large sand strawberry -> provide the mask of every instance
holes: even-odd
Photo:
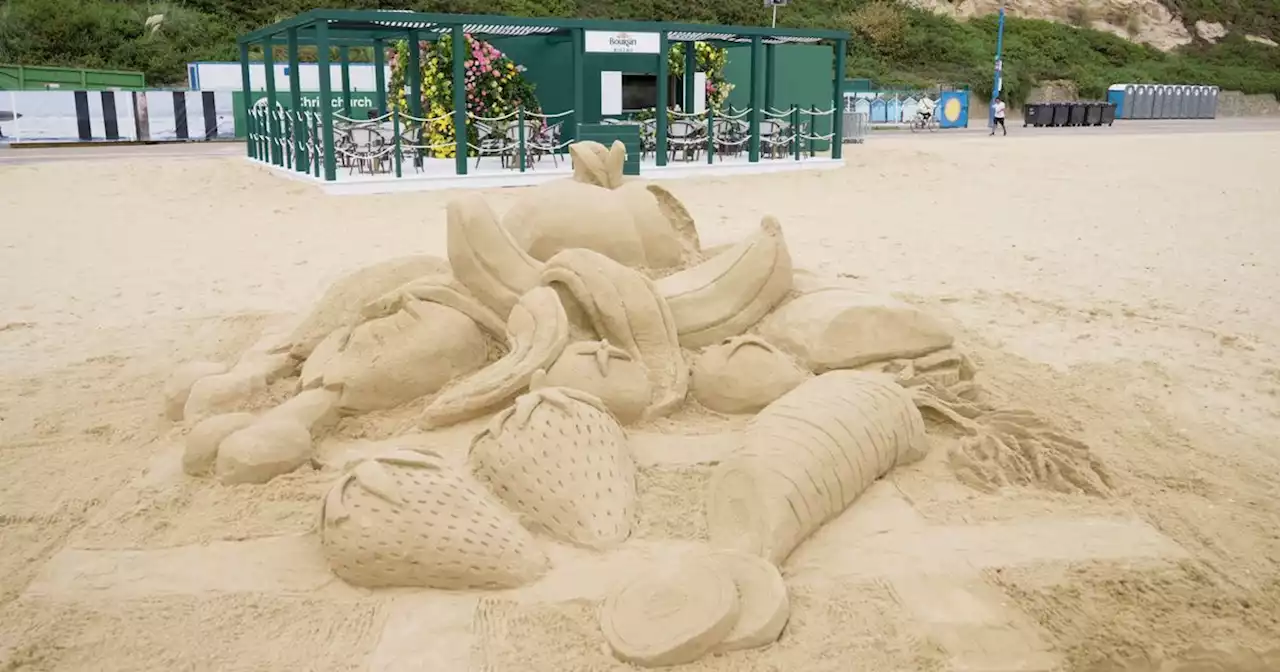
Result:
[[[473,440],[469,457],[474,474],[488,486],[532,528],[573,544],[597,548],[623,541],[629,536],[636,502],[635,469],[622,428],[599,399],[587,393],[564,387],[540,387],[518,398],[514,405],[495,416],[490,425]]]
[[[396,450],[361,461],[337,482],[325,499],[321,516],[321,544],[335,574],[351,584],[368,587],[408,586],[453,589],[518,587],[544,574],[549,562],[527,530],[521,527],[512,514],[449,467],[432,451]]]

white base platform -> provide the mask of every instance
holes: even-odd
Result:
[[[339,167],[336,181],[328,182],[309,174],[247,158],[253,164],[269,168],[274,174],[318,185],[329,195],[350,195],[455,189],[516,187],[533,185],[573,175],[569,159],[566,155],[556,163],[547,157],[525,172],[501,168],[499,159],[486,157],[477,168],[475,158],[468,160],[468,175],[456,175],[454,159],[426,159],[423,167],[416,169],[408,161],[402,167],[402,177],[397,178],[394,173],[366,174]],[[755,164],[742,157],[717,158],[711,165],[704,158],[697,162],[675,162],[659,168],[651,157],[641,162],[641,178],[656,180],[704,176],[770,173],[803,170],[828,170],[844,167],[844,161],[820,155],[810,158],[762,159]]]

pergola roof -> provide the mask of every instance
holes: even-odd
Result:
[[[296,29],[301,40],[314,43],[316,24],[327,23],[330,44],[368,43],[376,39],[399,39],[409,31],[420,31],[425,39],[450,32],[456,26],[473,35],[512,37],[564,34],[574,30],[621,32],[666,32],[670,42],[705,42],[750,43],[757,37],[765,44],[814,43],[824,40],[849,40],[849,34],[837,31],[654,22],[541,18],[421,13],[405,10],[313,10],[252,32],[240,38],[241,43],[280,39],[291,29]]]

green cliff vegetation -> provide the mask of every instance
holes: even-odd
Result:
[[[759,25],[770,19],[760,0],[334,0],[318,3],[314,0],[188,0],[178,3],[119,0],[0,0],[0,62],[141,70],[153,84],[183,84],[186,62],[236,59],[235,35],[314,7],[413,9],[420,11],[535,16],[570,16]],[[1039,80],[1075,80],[1084,96],[1099,97],[1109,84],[1124,82],[1202,83],[1253,93],[1280,93],[1280,48],[1247,41],[1243,33],[1275,38],[1280,32],[1280,0],[1234,0],[1228,5],[1217,0],[1166,0],[1183,18],[1225,22],[1235,30],[1219,44],[1196,43],[1169,54],[1110,34],[1042,21],[1010,19],[1006,27],[1005,58],[1006,96],[1017,101]],[[794,0],[779,13],[780,25],[844,29],[852,33],[848,76],[870,78],[883,85],[911,87],[967,83],[981,93],[989,92],[996,28],[994,15],[962,22],[883,0]],[[163,19],[148,26],[148,17],[163,15]]]

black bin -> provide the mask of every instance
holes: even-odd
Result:
[[[1087,110],[1087,105],[1083,103],[1071,103],[1069,107],[1069,115],[1068,126],[1081,126],[1085,125],[1085,121]]]
[[[1069,121],[1070,105],[1066,103],[1052,103],[1050,106],[1052,110],[1052,121],[1050,125],[1055,126],[1067,126]]]
[[[1051,110],[1047,105],[1041,104],[1026,104],[1023,109],[1024,125],[1038,126],[1044,126],[1051,121]]]
[[[1114,123],[1116,114],[1116,105],[1113,103],[1102,103],[1100,109],[1101,116],[1100,119],[1100,124],[1105,124],[1110,126]]]
[[[1103,104],[1095,102],[1091,102],[1086,105],[1085,119],[1084,123],[1089,126],[1097,126],[1101,125],[1102,111]]]

